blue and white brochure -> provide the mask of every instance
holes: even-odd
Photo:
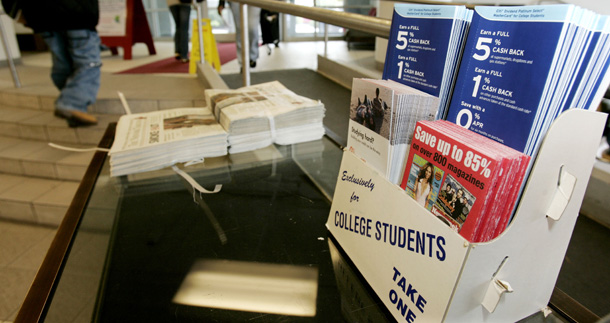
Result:
[[[607,16],[598,15],[593,29],[590,36],[590,43],[587,51],[583,57],[581,66],[578,73],[577,80],[573,87],[564,109],[577,108],[595,110],[599,101],[608,87],[608,78],[607,72],[609,63],[610,49],[610,18]]]
[[[454,80],[469,21],[472,16],[471,11],[461,6],[419,5],[413,4],[395,4],[383,75],[383,79],[389,79],[409,86],[440,98],[438,118],[443,118]]]
[[[590,33],[586,31],[594,15],[574,5],[546,5],[542,6],[500,7],[476,7],[452,99],[447,116],[448,120],[532,156],[536,150],[543,131],[566,102],[566,97],[570,92],[581,64],[580,62],[590,43]]]

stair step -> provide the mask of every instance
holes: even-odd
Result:
[[[35,178],[29,178],[7,174],[0,174],[0,217],[5,219],[57,227],[61,222],[79,186],[79,182],[54,180]]]
[[[19,89],[2,89],[0,92],[0,106],[18,108],[36,111],[54,111],[54,103],[57,95],[43,95],[32,93],[27,93]],[[204,98],[198,99],[153,99],[129,98],[126,99],[132,113],[148,112],[172,108],[183,107],[201,107],[206,105]],[[89,107],[89,112],[101,115],[107,114],[116,115],[121,115],[126,113],[117,93],[116,97],[110,98],[98,98],[95,104]],[[16,94],[15,91],[21,91]]]
[[[109,122],[115,122],[119,119],[120,115],[101,114],[96,115],[99,123],[93,126],[72,128],[68,127],[66,120],[54,116],[53,111],[47,110],[37,110],[0,106],[0,136],[3,136],[42,141],[68,144],[97,145],[104,133]]]
[[[35,177],[58,180],[80,181],[84,174],[94,153],[95,152],[77,152],[60,150],[49,146],[46,142],[40,141],[0,136],[0,173]],[[84,148],[84,145],[70,146],[77,148]]]

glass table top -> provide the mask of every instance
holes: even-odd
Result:
[[[208,159],[202,164],[181,168],[208,190],[221,183],[222,190],[216,194],[200,194],[170,169],[119,177],[110,177],[107,159],[101,169],[44,317],[44,322],[128,322],[253,321],[276,322],[379,322],[393,319],[325,228],[343,150],[327,138],[317,141],[289,146],[272,146],[255,151]],[[532,322],[561,322],[557,316],[537,313],[523,321]]]

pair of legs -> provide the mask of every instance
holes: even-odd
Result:
[[[180,59],[185,62],[188,61],[188,54],[189,50],[188,46],[189,42],[190,20],[191,6],[188,4],[179,4],[177,5],[173,5],[169,8],[172,14],[175,23],[176,29],[174,36],[175,51],[176,59]]]
[[[253,6],[248,6],[248,24],[249,46],[248,53],[250,61],[250,66],[254,67],[259,56],[259,31],[260,15],[261,9]],[[240,66],[242,65],[241,48],[242,48],[241,39],[241,27],[240,4],[236,2],[228,2],[231,9],[235,23],[236,31],[236,42],[237,56]]]
[[[100,39],[96,31],[83,29],[84,30],[75,30],[43,32],[42,36],[52,53],[52,63],[51,78],[56,87],[60,90],[60,94],[55,103],[55,114],[60,117],[66,118],[71,126],[76,126],[80,124],[94,124],[98,122],[94,116],[87,113],[88,106],[95,103],[100,84],[101,71],[100,44]]]

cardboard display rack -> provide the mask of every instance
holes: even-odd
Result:
[[[532,168],[512,222],[499,237],[487,243],[470,243],[435,217],[411,198],[399,187],[390,183],[351,152],[344,152],[334,197],[327,224],[328,229],[392,315],[400,322],[516,322],[547,307],[563,261],[579,211],[595,159],[595,155],[605,122],[605,114],[575,109],[565,112],[557,118],[547,133]]]

